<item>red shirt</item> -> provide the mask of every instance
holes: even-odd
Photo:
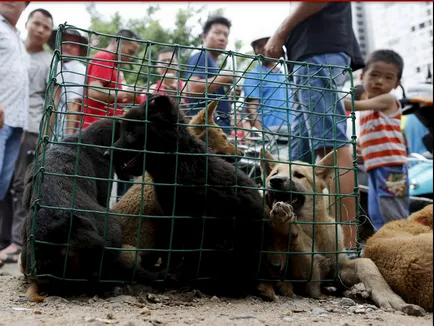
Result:
[[[99,51],[94,55],[92,60],[90,60],[88,67],[88,84],[93,81],[98,81],[102,83],[103,87],[109,89],[113,97],[116,90],[122,90],[122,85],[124,81],[118,69],[118,63],[116,57],[111,53],[104,51]],[[114,115],[119,116],[124,112],[121,106],[116,106],[116,108],[112,105],[91,99],[88,96],[88,90],[86,89],[84,104],[84,111],[85,115],[84,119],[83,128],[84,129],[99,118],[94,116],[90,116],[89,114],[103,116],[112,116]],[[140,96],[136,96],[136,103],[141,103],[142,97]]]

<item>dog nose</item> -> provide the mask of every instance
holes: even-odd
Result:
[[[277,188],[281,187],[285,180],[286,179],[280,176],[274,176],[270,178],[270,184],[273,188]]]
[[[106,150],[104,153],[104,158],[110,158],[110,150]]]
[[[238,155],[240,156],[244,156],[244,152],[242,150],[238,149]]]
[[[271,272],[276,273],[280,272],[282,268],[281,264],[277,263],[270,262],[268,263],[269,269]]]

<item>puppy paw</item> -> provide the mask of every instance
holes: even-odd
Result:
[[[282,296],[289,297],[289,298],[293,297],[293,286],[291,282],[278,282],[276,285],[277,290],[278,288],[278,293]]]
[[[403,307],[402,307],[401,311],[407,314],[407,315],[421,317],[426,315],[426,313],[425,309],[419,306],[412,304],[407,304]]]
[[[288,223],[293,223],[297,221],[295,214],[294,214],[292,206],[290,204],[283,202],[275,202],[270,213],[270,218],[272,222],[281,224]]]
[[[271,283],[260,283],[257,287],[256,289],[258,293],[258,296],[264,300],[265,301],[273,301],[277,300],[277,296],[275,294],[273,286]]]

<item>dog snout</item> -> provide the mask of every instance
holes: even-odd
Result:
[[[240,156],[244,156],[244,151],[243,151],[240,149],[238,149],[238,155]]]
[[[279,273],[281,271],[282,267],[283,266],[279,263],[275,262],[269,262],[268,265],[270,272],[275,273]]]
[[[272,177],[271,177],[269,181],[272,188],[277,189],[283,188],[282,187],[283,185],[287,179],[286,177],[282,177],[282,176],[277,175]]]

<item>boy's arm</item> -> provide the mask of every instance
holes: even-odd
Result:
[[[368,110],[379,111],[397,111],[398,107],[396,99],[393,95],[389,94],[383,94],[370,99],[364,100],[354,101],[354,111],[364,111]],[[352,105],[351,99],[344,98],[345,109],[351,110],[351,103]]]

